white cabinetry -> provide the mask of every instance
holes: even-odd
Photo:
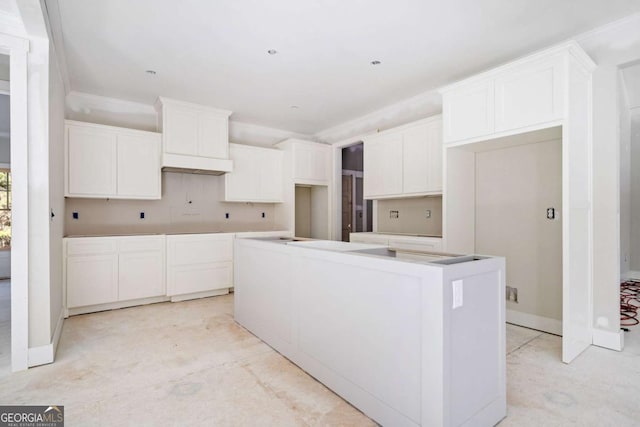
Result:
[[[386,234],[380,233],[363,232],[359,233],[350,233],[350,242],[358,243],[379,244],[388,246],[395,249],[434,252],[438,252],[442,250],[442,238],[436,237],[431,237],[407,235]]]
[[[165,296],[165,274],[164,270],[165,248],[165,236],[128,236],[126,237],[104,237],[64,238],[66,298],[66,305],[74,314],[129,305],[128,301]]]
[[[65,178],[65,197],[139,199],[161,199],[160,134],[154,133],[66,120],[65,131],[65,155],[66,159]]]
[[[434,117],[393,129],[364,139],[364,198],[369,199],[376,199],[417,196],[433,194],[438,194],[442,192],[442,153],[441,116]]]
[[[518,129],[533,127],[563,118],[563,59],[561,55],[554,55],[503,67],[497,71],[450,86],[441,90],[443,95],[444,143],[450,143],[471,140]]]
[[[234,234],[197,234],[171,235],[167,236],[167,295],[171,296],[173,300],[193,298],[223,293],[219,291],[233,287],[233,244]]]
[[[228,122],[230,111],[159,97],[156,103],[159,118],[158,127],[163,135],[163,146],[162,167],[180,169],[185,168],[217,171],[222,173],[232,171],[232,163],[229,159]]]
[[[244,202],[282,202],[283,196],[283,152],[279,150],[235,144],[230,144],[230,156],[234,163],[234,168],[232,172],[225,174],[224,179],[225,201]]]
[[[331,158],[330,160],[331,147],[327,145],[303,141],[294,141],[293,146],[293,170],[294,180],[296,183],[316,185],[325,185],[330,182]]]

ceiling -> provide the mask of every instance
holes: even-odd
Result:
[[[57,7],[71,90],[151,104],[161,95],[232,110],[235,120],[307,134],[313,134],[423,92],[428,91],[570,37],[640,10],[640,0],[458,0],[452,1],[418,0],[375,1],[367,0],[272,0],[107,0],[46,0],[48,9]],[[268,55],[268,49],[276,49],[276,55]],[[154,70],[158,74],[148,75],[144,70]]]

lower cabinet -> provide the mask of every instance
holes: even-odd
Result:
[[[68,309],[116,303],[155,297],[165,296],[165,236],[128,236],[126,237],[93,237],[64,239],[66,290],[66,304]]]
[[[167,295],[172,297],[176,296],[223,290],[233,287],[233,248],[234,234],[220,233],[212,234],[197,234],[171,235],[167,236]]]
[[[363,232],[361,233],[350,233],[350,242],[385,245],[393,249],[415,251],[437,252],[442,251],[442,238],[436,237],[430,237],[406,235],[390,234]]]

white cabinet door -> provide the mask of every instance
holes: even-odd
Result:
[[[284,185],[283,176],[283,163],[284,155],[282,151],[276,150],[263,150],[263,156],[261,164],[259,181],[260,183],[260,199],[269,202],[282,202],[283,198]]]
[[[553,58],[538,63],[523,65],[509,72],[504,73],[495,79],[496,132],[499,132],[542,123],[561,118],[563,114],[562,79],[562,63],[559,59]]]
[[[294,180],[299,183],[328,183],[330,180],[330,147],[321,144],[307,143],[296,143],[294,150]]]
[[[165,294],[165,279],[164,256],[162,251],[152,251],[148,252],[139,252],[123,253],[119,254],[118,268],[118,300],[122,301],[152,297],[157,296],[161,296]]]
[[[188,155],[197,155],[198,151],[198,134],[199,114],[198,110],[185,107],[165,106],[162,113],[164,123],[162,128],[163,132],[164,144],[163,151],[169,153]]]
[[[114,302],[118,300],[118,257],[116,253],[100,255],[74,256],[67,258],[66,267],[67,308],[72,308]]]
[[[118,197],[160,199],[161,195],[161,146],[160,134],[151,136],[141,136],[119,135],[117,143],[117,189]]]
[[[442,123],[439,119],[431,122],[423,123],[418,126],[412,127],[403,132],[403,194],[408,195],[419,193],[442,193]]]
[[[228,117],[213,113],[204,111],[199,113],[198,122],[198,155],[204,157],[226,159],[229,157],[228,126]]]
[[[481,136],[493,133],[495,128],[494,97],[494,83],[492,79],[481,83],[474,83],[443,94],[444,142],[448,143]]]
[[[230,173],[225,174],[225,201],[256,202],[281,202],[283,198],[283,153],[279,150],[235,144],[229,144],[230,157],[234,162],[234,170]]]
[[[398,195],[402,193],[403,183],[403,166],[402,133],[393,133],[381,136],[376,136],[369,138],[364,141],[364,199],[371,199],[379,196]]]
[[[260,163],[258,154],[253,147],[236,144],[230,144],[230,158],[234,163],[234,167],[232,172],[225,174],[224,178],[225,182],[225,201],[255,201],[259,198]]]
[[[66,126],[66,133],[66,189],[65,196],[73,195],[83,197],[109,196],[116,194],[117,180],[117,150],[116,135],[98,128]]]

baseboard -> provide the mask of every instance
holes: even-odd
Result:
[[[558,320],[544,317],[522,312],[506,309],[506,321],[513,324],[557,335],[562,335],[562,322]]]
[[[632,279],[636,280],[640,280],[640,271],[627,271],[621,278],[621,280],[628,280]]]
[[[618,351],[622,351],[624,347],[624,332],[620,330],[621,331],[609,331],[597,328],[593,328],[592,338],[592,343],[597,346]]]
[[[222,289],[195,293],[190,294],[178,295],[171,296],[171,302],[178,302],[196,299],[215,296],[225,295],[229,293],[229,288]]]
[[[64,312],[61,310],[52,339],[51,343],[42,346],[34,347],[28,349],[28,366],[33,367],[51,363],[53,363],[58,344],[61,334],[64,321]]]

